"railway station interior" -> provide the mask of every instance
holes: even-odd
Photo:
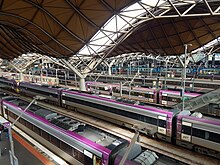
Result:
[[[0,165],[157,165],[220,165],[220,0],[214,0],[47,0],[0,0]]]

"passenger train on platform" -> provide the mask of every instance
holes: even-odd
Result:
[[[139,127],[141,132],[150,136],[156,138],[172,143],[188,148],[193,149],[201,153],[210,155],[220,159],[220,120],[214,118],[203,116],[199,116],[192,114],[188,111],[182,111],[178,109],[157,108],[157,107],[129,104],[106,98],[104,98],[90,94],[72,90],[29,83],[22,82],[16,87],[19,88],[22,94],[32,96],[32,97],[38,95],[46,97],[48,101],[57,103],[61,106],[71,110],[76,111],[96,117],[131,129]]]
[[[108,95],[116,97],[120,97],[126,99],[137,101],[144,104],[145,103],[159,104],[165,106],[171,106],[178,103],[182,101],[182,91],[178,90],[165,90],[153,88],[135,87],[122,86],[120,90],[120,84],[111,84],[99,82],[86,82],[86,88],[88,92],[104,95]],[[201,95],[201,93],[191,92],[185,92],[184,95],[184,100],[188,100]]]
[[[119,165],[126,148],[128,147],[129,141],[125,140],[113,135],[107,133],[98,129],[75,120],[70,118],[56,113],[44,108],[34,104],[32,104],[26,112],[25,109],[29,103],[21,99],[11,96],[6,97],[2,98],[1,103],[1,115],[11,122],[15,121],[18,116],[23,113],[21,117],[16,124],[20,128],[54,152],[71,164],[84,165]],[[127,165],[139,165],[144,164],[147,159],[145,155],[149,156],[149,152],[144,150],[138,145],[134,145],[132,149],[136,152],[130,152],[128,157],[124,164]],[[158,158],[155,154],[155,157],[150,157],[154,159],[152,163]]]

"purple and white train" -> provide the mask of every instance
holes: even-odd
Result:
[[[38,95],[45,96],[50,101],[59,100],[60,106],[66,107],[87,114],[121,125],[131,128],[135,127],[138,125],[142,127],[141,132],[157,138],[183,146],[197,151],[206,154],[216,157],[220,159],[220,120],[203,116],[204,117],[199,117],[191,115],[190,112],[173,109],[168,109],[158,108],[147,106],[134,105],[128,104],[105,98],[100,97],[85,93],[81,93],[76,91],[67,90],[59,88],[51,88],[44,86],[34,84],[24,83],[20,83],[19,87],[22,93],[28,95],[34,96]]]
[[[116,136],[108,134],[90,126],[86,125],[68,117],[60,115],[56,113],[44,108],[34,104],[29,107],[27,111],[23,112],[25,108],[29,103],[16,97],[9,96],[2,98],[1,103],[1,115],[5,117],[8,120],[12,122],[22,113],[23,113],[21,117],[16,124],[20,128],[54,152],[71,164],[86,165],[118,165],[122,158],[124,152],[129,143],[128,141],[120,138]],[[125,165],[140,165],[144,162],[143,155],[146,151],[142,151],[141,147],[137,145],[132,148],[136,151],[129,154],[128,158],[125,162]]]
[[[123,98],[127,98],[145,103],[149,103],[158,104],[165,106],[171,106],[178,103],[182,101],[181,98],[182,100],[181,92],[176,90],[166,90],[151,88],[135,87],[131,87],[131,89],[127,86],[123,86],[122,89],[122,96],[120,96],[120,85],[118,84],[113,84],[98,82],[86,82],[86,88],[88,92],[95,93],[98,91],[100,94],[116,96],[117,97],[119,96]],[[184,99],[186,99],[187,100],[201,95],[201,93],[189,92],[185,92]]]

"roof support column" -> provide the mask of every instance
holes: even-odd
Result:
[[[79,87],[81,91],[86,91],[85,80],[85,78],[80,78],[80,80]]]
[[[186,68],[189,62],[189,57],[186,59],[187,56],[188,46],[192,46],[192,44],[185,44],[184,46],[185,50],[184,61],[184,65],[182,71],[182,104],[183,102],[182,111],[184,110],[185,99],[184,101],[185,97],[184,94],[185,96],[185,88],[186,74]]]
[[[66,60],[65,59],[61,59],[61,63],[62,62],[71,70],[78,76],[80,77],[80,83],[79,87],[80,89],[78,90],[85,91],[86,91],[85,80],[85,79],[87,75],[88,74],[83,74],[75,67]]]
[[[20,77],[20,81],[23,81],[24,79],[23,73],[21,72],[19,73]]]
[[[108,67],[108,75],[111,75],[111,68],[113,67],[109,66]]]
[[[107,66],[108,68],[108,75],[111,75],[111,70],[113,65],[116,60],[114,58],[110,63],[109,65],[108,63],[105,59],[104,62]]]
[[[15,70],[19,72],[19,80],[22,81],[24,80],[23,73],[24,71],[21,69],[20,69],[17,67],[11,62],[8,63],[15,69]]]

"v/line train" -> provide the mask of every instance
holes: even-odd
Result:
[[[122,93],[122,98],[129,99],[136,101],[138,101],[141,103],[147,103],[160,104],[166,106],[171,106],[182,101],[181,91],[167,90],[163,90],[151,88],[133,87],[130,91],[130,87],[123,86]],[[97,90],[99,94],[110,95],[117,97],[121,96],[120,95],[120,85],[118,84],[111,84],[99,82],[86,82],[86,86],[87,92],[92,93],[97,93]],[[10,86],[11,89],[20,89],[18,88],[17,88],[17,84],[15,81],[6,79],[5,78],[1,78],[0,80],[0,84],[3,88],[4,87]],[[184,97],[185,101],[201,95],[200,93],[186,92],[185,92]],[[58,99],[54,100],[51,101],[61,102],[59,101],[61,100]]]
[[[149,106],[144,106],[128,104],[105,98],[103,98],[93,95],[65,89],[59,88],[50,87],[22,82],[19,84],[18,88],[20,88],[22,94],[33,96],[39,95],[46,97],[48,101],[56,102],[61,106],[69,109],[76,110],[82,113],[94,116],[98,118],[112,122],[116,124],[131,128],[135,127],[136,125],[140,125],[144,128],[140,130],[140,132],[162,140],[182,146],[191,149],[193,149],[201,153],[210,155],[215,157],[220,158],[220,120],[218,119],[202,116],[197,117],[196,115],[192,114],[188,111],[181,111],[177,109],[173,109],[157,108]],[[9,84],[9,89],[11,86]]]
[[[141,103],[150,103],[163,105],[167,106],[171,106],[178,103],[182,101],[181,91],[167,90],[157,89],[153,88],[133,87],[123,86],[122,89],[122,95],[120,96],[120,85],[118,84],[111,84],[99,82],[86,82],[86,88],[88,92],[101,94],[102,95],[108,95],[112,96],[125,98],[126,99],[130,99],[135,101],[139,101]],[[184,95],[184,100],[188,100],[190,99],[202,95],[199,93],[189,92],[185,92]]]
[[[196,92],[200,92],[205,93],[211,90],[220,88],[220,84],[217,82],[209,80],[201,80],[200,78],[198,82],[197,79],[187,78],[185,82],[186,89],[189,91]],[[154,87],[157,81],[159,81],[158,84],[165,84],[165,78],[161,77],[160,78],[154,77],[148,77],[142,76],[144,77],[138,77],[134,78],[133,83],[134,84],[139,86]],[[98,82],[103,82],[114,83],[125,82],[125,77],[115,76],[101,75],[98,80],[100,81]],[[179,78],[167,78],[166,80],[166,84],[168,88],[168,89],[173,90],[173,89],[181,87],[182,80]],[[93,81],[91,80],[95,78],[95,75],[90,75],[90,77],[88,77],[88,81]],[[133,76],[129,77],[126,77],[126,81],[132,82]]]
[[[59,155],[64,159],[71,164],[75,164],[79,165],[83,164],[88,165],[117,165],[119,164],[126,149],[129,143],[128,141],[117,137],[75,120],[65,116],[63,116],[44,108],[34,104],[29,107],[27,111],[24,112],[24,109],[28,106],[29,102],[27,102],[16,97],[6,96],[2,93],[0,93],[1,101],[1,115],[7,119],[12,122],[22,113],[23,114],[16,124],[20,128],[30,135],[42,144],[46,146],[55,153]],[[125,165],[138,165],[145,164],[148,156],[150,156],[152,160],[152,163],[158,159],[157,155],[148,151],[143,151],[141,147],[135,144],[132,148],[133,152],[130,152],[126,161],[125,160]]]

